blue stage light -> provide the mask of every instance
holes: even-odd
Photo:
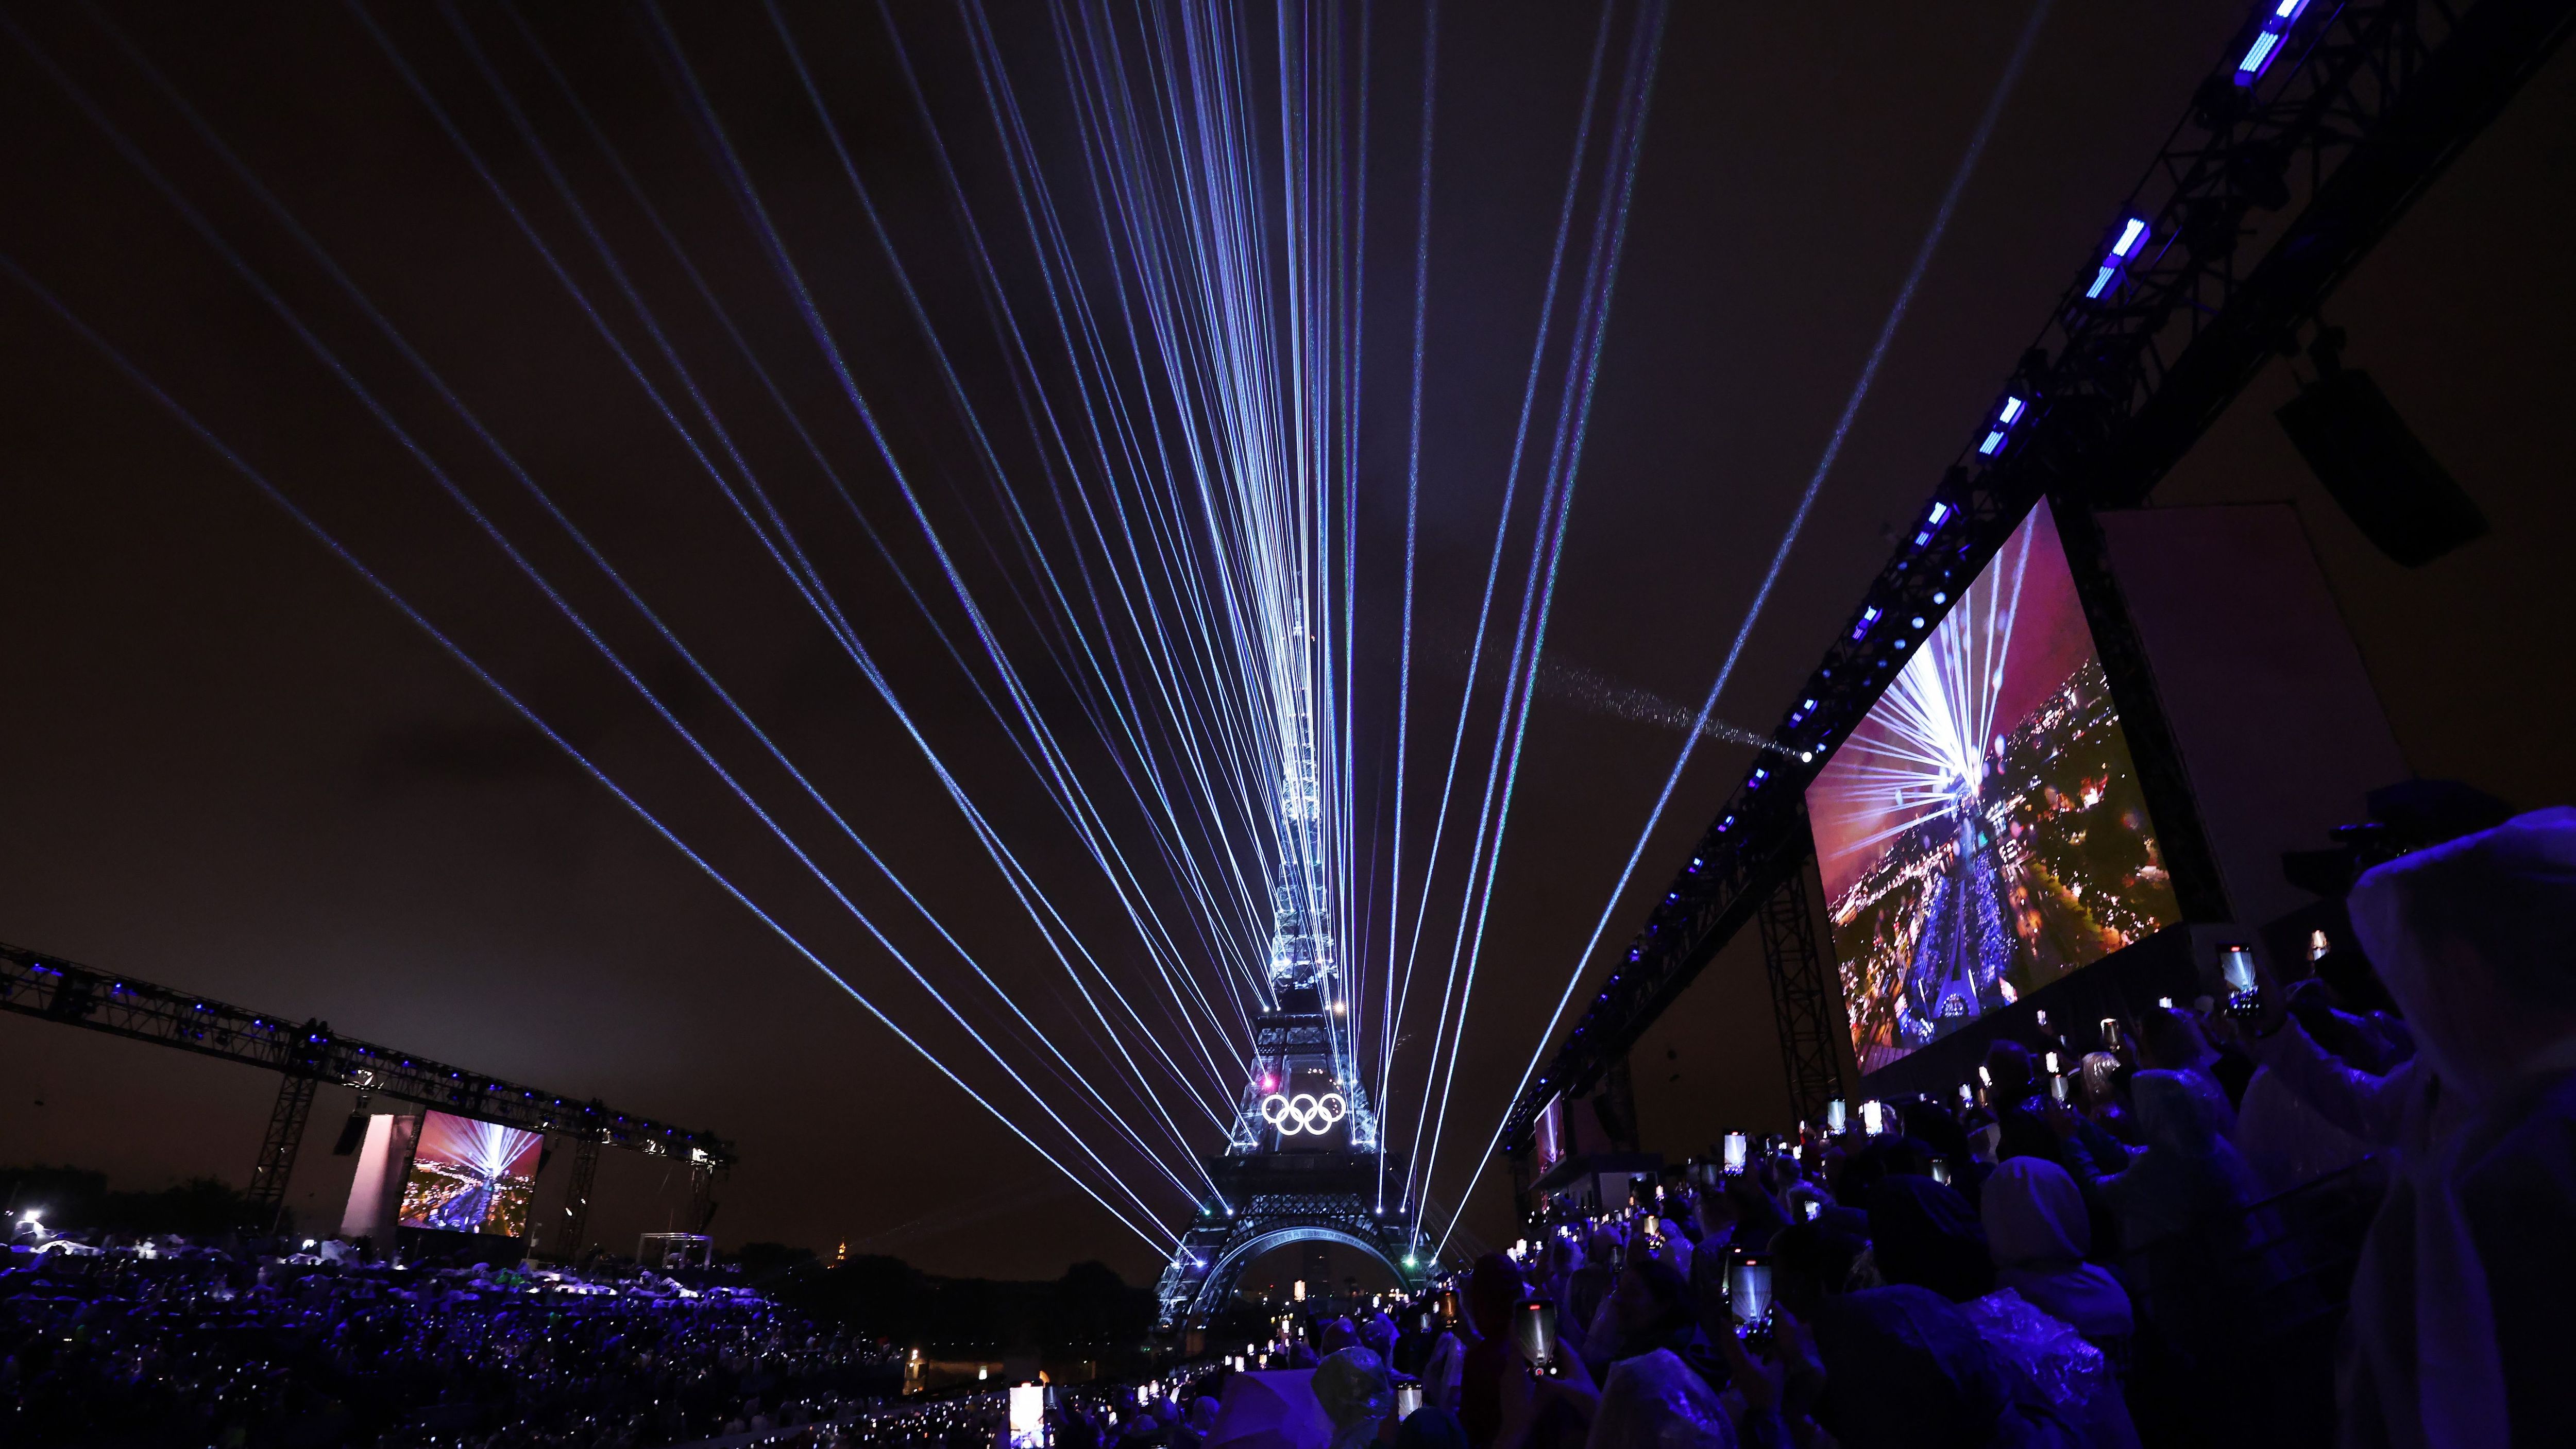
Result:
[[[2277,56],[2288,32],[2306,8],[2307,0],[2277,0],[2260,31],[2236,69],[2233,82],[2239,87],[2250,87],[2260,79]]]
[[[2086,292],[2087,300],[2097,300],[2106,292],[2128,262],[2134,258],[2148,233],[2148,223],[2142,219],[2133,217],[2126,220],[2120,235],[2097,270],[2097,276]]]
[[[1863,638],[1881,615],[1881,610],[1875,606],[1864,607],[1859,620],[1849,637],[1856,642]]]
[[[2026,399],[2016,396],[2009,396],[2005,400],[1988,433],[1977,449],[1981,456],[1993,456],[2001,447],[2014,423],[2023,415],[2027,407]]]

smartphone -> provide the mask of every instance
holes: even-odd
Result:
[[[2066,1104],[2069,1100],[2068,1079],[2063,1075],[2051,1077],[2051,1093],[2054,1100],[2061,1104]]]
[[[1050,1438],[1045,1411],[1045,1386],[1033,1384],[1011,1386],[1007,1395],[1008,1449],[1046,1449]]]
[[[1563,1377],[1565,1370],[1559,1352],[1555,1304],[1550,1300],[1533,1298],[1515,1304],[1512,1329],[1513,1341],[1535,1376],[1549,1378]]]
[[[1773,1267],[1766,1257],[1749,1253],[1739,1257],[1729,1264],[1727,1272],[1728,1298],[1731,1315],[1740,1331],[1766,1326],[1769,1318],[1773,1293]]]
[[[2102,1018],[2100,1025],[2101,1038],[2105,1049],[2117,1053],[2122,1047],[2120,1026],[2117,1018]]]
[[[2220,973],[2228,989],[2226,1014],[2232,1017],[2250,1017],[2260,1012],[2260,991],[2251,944],[2232,943],[2219,946]]]
[[[1738,1131],[1725,1134],[1723,1152],[1724,1170],[1730,1173],[1742,1172],[1745,1168],[1748,1142],[1746,1134]]]
[[[1841,1098],[1828,1100],[1826,1111],[1826,1124],[1829,1132],[1838,1136],[1846,1130],[1847,1116],[1847,1106]]]
[[[2047,1073],[2054,1075],[2060,1072],[2059,1054],[2052,1049],[2044,1054],[2044,1066]]]
[[[1649,1214],[1642,1221],[1642,1230],[1645,1236],[1651,1238],[1661,1237],[1659,1220],[1657,1216]]]
[[[1419,1381],[1400,1384],[1395,1389],[1396,1415],[1399,1423],[1421,1409],[1424,1403],[1423,1389]]]
[[[1873,1138],[1887,1131],[1886,1120],[1889,1114],[1883,1103],[1875,1100],[1863,1102],[1861,1109],[1863,1131]]]
[[[1807,1198],[1802,1200],[1802,1211],[1804,1219],[1808,1221],[1814,1221],[1819,1217],[1823,1203],[1817,1198]]]
[[[1946,1186],[1951,1184],[1952,1176],[1946,1160],[1935,1158],[1930,1165],[1930,1173],[1934,1180]]]
[[[1461,1321],[1460,1306],[1457,1291],[1453,1288],[1442,1290],[1438,1296],[1438,1313],[1443,1326],[1454,1325]]]

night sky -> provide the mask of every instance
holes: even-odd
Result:
[[[721,1191],[721,1240],[896,1251],[941,1272],[1059,1273],[1100,1256],[1136,1282],[1160,1266],[1144,1246],[942,1079],[13,281],[0,280],[0,939],[727,1134],[743,1164]],[[1675,6],[1665,38],[1629,230],[1482,974],[1467,1021],[1440,1192],[1457,1193],[1562,988],[1682,741],[1635,704],[1706,691],[2030,11],[2024,4]],[[478,417],[1070,1058],[1105,1077],[1124,1071],[889,712],[779,572],[384,52],[348,9],[107,6],[115,27],[236,151]],[[2379,558],[2335,509],[2271,420],[2294,383],[2275,363],[2158,492],[2156,501],[2295,500],[2412,765],[2530,806],[2573,799],[2563,541],[2572,534],[2563,341],[2576,321],[2576,58],[2561,54],[2408,217],[2328,308],[2367,368],[2494,525],[2490,538],[2419,571]],[[16,35],[0,37],[0,248],[961,1076],[994,1094],[1010,1089],[445,495],[425,470],[143,177]],[[2241,0],[2057,1],[1717,714],[1766,729],[1993,397],[2246,11]],[[1448,7],[1439,52],[1409,830],[1423,828],[1456,707],[1597,10],[1525,3]],[[1123,973],[1143,970],[1097,874],[504,9],[458,13],[776,499],[889,682],[1086,941]],[[6,12],[944,990],[971,981],[81,6]],[[1080,722],[1022,604],[1041,609],[928,352],[767,17],[753,7],[672,6],[665,12],[900,458],[1039,696]],[[726,184],[684,80],[645,10],[527,11],[528,24],[916,585],[936,564]],[[1391,791],[1421,27],[1405,5],[1375,6],[1361,441],[1364,501],[1354,766],[1384,836]],[[197,1172],[244,1180],[274,1081],[246,1068],[0,1017],[0,1162],[69,1161],[149,1187]],[[955,210],[874,6],[784,10],[1018,497],[1040,488]],[[1637,1063],[1651,1148],[1781,1113],[1772,1019],[1748,940],[1648,1037]],[[434,6],[376,7],[377,24],[665,393],[677,394],[601,263],[457,31]],[[1031,282],[998,151],[952,7],[891,8],[1016,307]],[[1702,745],[1607,939],[1619,942],[1743,766],[1744,752]],[[610,1155],[592,1235],[617,1247],[667,1224],[685,1200],[664,1165]],[[989,7],[1016,91],[1046,128],[1065,100],[1044,6]],[[335,1221],[348,1164],[325,1154],[347,1095],[326,1089],[293,1201]],[[1485,1178],[1468,1225],[1506,1236],[1498,1174]],[[1138,1162],[1118,1167],[1171,1221],[1184,1200]],[[1436,930],[1454,930],[1455,890],[1434,891]],[[1004,1054],[1056,1096],[1023,1040]],[[1489,707],[1471,721],[1471,752],[1490,746]],[[1390,1119],[1409,1124],[1419,1088],[1400,1089]]]

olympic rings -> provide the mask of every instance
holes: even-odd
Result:
[[[1347,1113],[1347,1104],[1338,1092],[1326,1092],[1320,1099],[1310,1094],[1298,1093],[1293,1097],[1280,1093],[1272,1093],[1262,1103],[1262,1117],[1284,1137],[1308,1134],[1319,1136],[1331,1130]]]

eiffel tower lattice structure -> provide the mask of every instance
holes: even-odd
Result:
[[[1203,1162],[1212,1185],[1158,1283],[1159,1325],[1164,1331],[1206,1322],[1228,1301],[1245,1265],[1276,1248],[1302,1242],[1337,1242],[1373,1257],[1409,1292],[1429,1275],[1440,1226],[1403,1201],[1407,1179],[1403,1162],[1385,1153],[1348,1027],[1347,984],[1333,944],[1320,823],[1322,809],[1305,690],[1295,686],[1282,722],[1287,740],[1279,805],[1282,845],[1268,972],[1272,1005],[1254,1023],[1254,1060],[1226,1149]]]

